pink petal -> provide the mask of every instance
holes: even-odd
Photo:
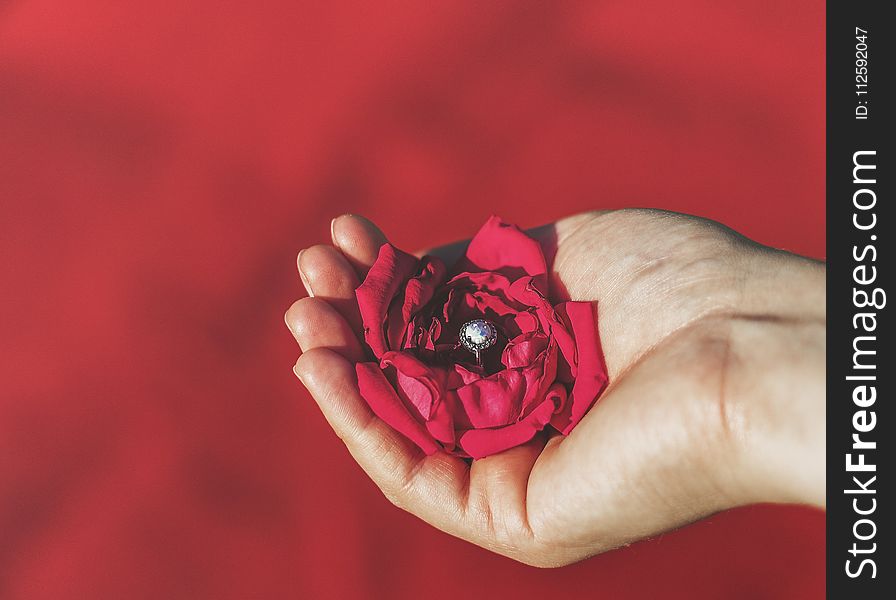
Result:
[[[454,390],[481,379],[484,376],[480,373],[466,368],[463,364],[456,363],[453,364],[449,373],[448,382],[448,388]]]
[[[549,385],[553,383],[556,371],[556,349],[552,346],[533,359],[532,363],[521,368],[505,369],[487,377],[474,380],[456,389],[456,393],[463,413],[474,428],[490,428],[506,426],[523,418],[531,411],[533,407],[542,401]]]
[[[520,370],[503,370],[489,377],[476,380],[456,390],[457,396],[472,426],[478,428],[502,427],[516,421],[521,413],[523,395],[527,387],[525,378]]]
[[[536,286],[533,278],[525,277],[514,281],[509,290],[510,297],[531,307],[541,329],[552,337],[561,350],[566,361],[573,371],[573,377],[576,362],[575,353],[575,343],[573,337],[568,330],[567,324],[558,315],[555,309]]]
[[[595,402],[607,385],[608,377],[599,338],[595,311],[590,302],[568,302],[556,306],[557,313],[569,323],[575,340],[576,358],[574,385],[567,401],[562,410],[551,419],[551,425],[565,435],[571,431]]]
[[[533,382],[524,396],[522,406],[522,416],[527,415],[537,404],[541,402],[555,382],[562,386],[557,380],[558,354],[557,344],[551,343],[545,350],[527,369],[529,373],[527,380]]]
[[[539,325],[539,321],[529,310],[524,312],[521,312],[514,316],[514,323],[516,328],[522,333],[528,333],[537,332]]]
[[[576,377],[578,360],[577,355],[576,341],[571,332],[567,330],[567,325],[560,320],[556,312],[552,308],[550,316],[545,316],[542,312],[539,316],[546,320],[550,328],[550,334],[556,344],[560,350],[563,358],[560,377],[565,383],[573,383]]]
[[[422,268],[420,273],[408,281],[405,291],[405,296],[402,308],[402,318],[406,322],[432,298],[436,289],[445,283],[446,277],[446,268],[443,261],[437,257],[428,256],[423,258],[421,262]]]
[[[421,448],[426,454],[432,454],[439,450],[439,446],[423,425],[413,417],[396,393],[376,363],[367,362],[355,364],[359,388],[362,396],[376,415],[394,429],[408,438]]]
[[[526,310],[528,306],[513,299],[508,293],[512,285],[511,281],[502,275],[495,273],[464,272],[450,279],[445,287],[449,290],[442,314],[445,319],[456,318],[457,310],[466,309],[482,313],[491,312],[498,316],[511,316]]]
[[[429,325],[424,327],[425,323],[423,318],[417,322],[413,320],[408,326],[408,332],[402,347],[403,350],[415,349],[419,352],[427,351],[432,354],[435,350],[435,341],[439,336],[441,332],[441,323],[435,318],[431,318]]]
[[[446,284],[453,289],[457,289],[473,291],[474,290],[487,290],[496,294],[500,294],[506,298],[513,283],[508,277],[498,272],[483,272],[475,271],[471,272],[465,271],[454,275]]]
[[[546,349],[549,343],[549,339],[545,334],[538,332],[531,332],[533,333],[522,334],[509,341],[505,347],[502,354],[502,362],[506,368],[522,368],[530,365],[535,361],[536,357]]]
[[[492,216],[483,226],[470,242],[461,265],[468,263],[474,266],[476,271],[495,271],[515,278],[524,274],[535,277],[542,289],[546,289],[546,263],[541,247],[538,242],[531,238],[516,226],[506,223],[497,216]]]
[[[524,419],[508,426],[494,429],[475,429],[467,431],[461,434],[458,440],[460,447],[470,456],[475,459],[481,458],[498,453],[525,443],[529,441],[550,422],[556,407],[563,404],[566,395],[563,386],[559,384],[551,387],[550,392],[543,402]]]
[[[429,419],[435,407],[441,399],[443,387],[439,381],[439,376],[434,369],[426,365],[409,353],[390,351],[383,355],[380,366],[394,386],[399,397],[408,405],[414,406],[423,420]]]
[[[558,314],[558,310],[553,306],[536,290],[523,279],[515,281],[510,292],[517,298],[523,298],[534,307],[534,313],[542,330],[548,334],[559,348],[564,359],[561,366],[562,377],[564,382],[571,383],[575,377],[577,360],[576,343],[569,324],[568,319],[564,320],[563,315]]]
[[[409,328],[413,316],[430,301],[437,288],[445,283],[446,275],[446,269],[442,260],[437,257],[426,257],[417,264],[419,272],[407,281],[403,290],[403,300],[399,302],[394,302],[388,313],[387,333],[390,349],[400,349],[407,333],[414,330]]]
[[[455,410],[456,398],[452,398],[452,393],[447,393],[443,401],[437,407],[430,420],[425,423],[427,430],[438,442],[442,444],[444,450],[451,452],[455,449],[456,439],[455,415],[457,411]]]
[[[543,288],[539,287],[538,282],[535,277],[527,276],[523,276],[514,280],[506,290],[507,296],[525,306],[532,307],[539,307],[545,304],[549,304],[545,296]]]
[[[419,262],[417,258],[394,247],[388,243],[381,246],[376,260],[364,281],[356,290],[356,295],[364,329],[365,340],[377,358],[381,357],[389,349],[384,329],[384,325],[389,307],[393,299],[404,287],[408,279],[417,272]]]

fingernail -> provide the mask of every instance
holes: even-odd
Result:
[[[293,369],[294,375],[298,378],[300,382],[304,383],[300,374],[297,366],[294,366]]]
[[[335,236],[335,225],[336,221],[340,219],[345,217],[349,217],[353,216],[352,213],[346,213],[339,215],[331,220],[330,227],[331,239],[334,244],[338,246],[338,242]]]
[[[305,250],[303,248],[300,252],[297,258],[297,262],[300,278],[310,298],[314,296],[313,291],[310,284],[308,279],[305,274],[302,268],[302,264],[301,257]]]

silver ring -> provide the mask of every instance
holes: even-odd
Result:
[[[464,347],[475,355],[477,365],[482,367],[481,354],[482,351],[494,345],[497,341],[497,328],[490,322],[483,319],[477,319],[465,323],[460,329],[459,337],[461,343]]]

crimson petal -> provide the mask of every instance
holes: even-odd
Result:
[[[565,435],[570,432],[590,408],[607,385],[608,377],[598,333],[595,312],[590,302],[567,302],[557,306],[556,310],[570,325],[575,342],[576,360],[575,379],[568,400],[562,410],[551,419],[551,425]]]
[[[547,290],[546,264],[543,252],[539,243],[516,226],[505,222],[497,216],[492,216],[472,239],[466,251],[465,262],[475,266],[475,271],[492,271],[516,278],[524,274],[537,278],[539,289]]]
[[[372,362],[356,363],[356,370],[360,392],[362,396],[376,415],[393,428],[411,440],[427,454],[433,454],[439,450],[439,446],[423,425],[412,416],[380,369],[378,364]]]
[[[419,262],[417,258],[386,243],[381,246],[376,260],[364,281],[356,290],[356,295],[364,329],[365,340],[378,359],[390,349],[384,328],[387,312],[392,301],[409,279],[417,273]]]
[[[557,406],[562,405],[566,398],[566,392],[562,385],[556,384],[551,387],[544,401],[530,413],[525,419],[505,427],[494,429],[474,429],[466,431],[459,436],[458,441],[461,448],[474,459],[489,456],[528,442],[550,422]]]

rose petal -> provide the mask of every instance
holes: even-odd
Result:
[[[521,413],[523,395],[528,384],[520,370],[504,370],[486,378],[479,379],[457,389],[456,393],[465,413],[474,428],[488,428],[505,426],[516,421]]]
[[[402,308],[402,318],[406,322],[432,298],[436,289],[445,283],[447,270],[443,261],[439,257],[427,256],[421,260],[422,271],[408,282],[405,289],[405,296]]]
[[[547,299],[536,286],[534,278],[528,277],[523,277],[513,282],[508,291],[511,298],[530,307],[543,331],[549,334],[558,344],[571,365],[575,365],[575,346],[573,338],[567,330],[567,326],[557,315],[555,309]]]
[[[476,372],[466,368],[462,363],[456,363],[452,365],[447,384],[448,389],[455,390],[468,384],[479,380],[483,377],[482,373]]]
[[[547,351],[541,353],[531,364],[521,368],[503,370],[486,377],[472,381],[456,390],[457,396],[464,413],[473,427],[480,428],[489,428],[505,426],[525,417],[534,405],[541,402],[548,387],[554,381],[556,360],[554,350],[553,354]]]
[[[436,408],[431,419],[425,423],[426,428],[435,439],[442,444],[444,450],[450,452],[454,451],[456,444],[456,423],[455,416],[463,413],[456,409],[456,397],[450,392],[445,395],[443,400]],[[462,424],[468,427],[468,424]]]
[[[576,355],[576,343],[568,325],[557,311],[539,291],[533,287],[531,278],[521,278],[512,284],[510,292],[513,297],[534,307],[533,311],[542,330],[548,334],[558,346],[564,359],[561,369],[564,375],[564,382],[571,383],[575,377],[577,360]]]
[[[506,276],[497,272],[492,272],[464,271],[454,275],[446,284],[452,289],[457,289],[470,291],[479,290],[486,290],[503,297],[506,301],[509,296],[508,292],[511,287],[513,282]]]
[[[428,351],[430,354],[436,351],[435,342],[441,335],[441,323],[435,318],[431,318],[428,326],[424,327],[422,318],[419,324],[412,323],[408,325],[409,332],[402,349],[406,350],[410,349],[414,349],[419,352]]]
[[[402,343],[409,332],[413,332],[411,325],[412,317],[425,305],[431,300],[436,289],[445,283],[446,275],[446,269],[442,260],[436,257],[426,257],[418,262],[419,273],[410,278],[405,284],[401,301],[394,301],[388,311],[387,333],[390,349],[402,349]]]
[[[556,344],[550,343],[543,353],[537,357],[535,361],[527,369],[530,373],[526,380],[536,382],[535,385],[530,385],[523,399],[522,408],[522,416],[527,415],[545,396],[552,385],[556,382],[557,376],[558,357],[559,353]]]
[[[409,353],[390,351],[384,354],[380,362],[380,366],[394,386],[399,396],[405,403],[414,406],[424,420],[429,419],[435,407],[441,399],[443,387],[439,380],[444,380],[444,376],[440,377],[436,370],[426,365]]]
[[[508,342],[503,351],[501,360],[505,367],[510,368],[522,368],[530,365],[535,361],[536,357],[546,349],[549,343],[548,337],[539,332],[530,333],[519,335]]]
[[[509,297],[522,305],[530,307],[539,307],[546,304],[550,305],[547,300],[541,288],[537,287],[535,277],[524,276],[514,280],[506,289],[506,292]]]
[[[492,216],[472,239],[465,254],[465,259],[459,262],[459,266],[473,265],[473,271],[494,271],[515,278],[524,274],[537,278],[540,289],[545,290],[547,281],[545,260],[540,244],[517,227],[505,222],[497,216]]]
[[[424,426],[412,416],[408,409],[396,394],[393,388],[375,362],[356,363],[356,370],[360,392],[362,396],[376,415],[393,428],[416,444],[427,454],[432,454],[439,450],[439,446]]]
[[[388,243],[381,246],[376,260],[364,281],[356,290],[356,296],[364,328],[365,341],[378,359],[390,349],[387,342],[384,327],[387,313],[392,300],[404,288],[406,281],[417,272],[419,262],[417,258],[394,247]]]
[[[531,311],[517,313],[513,318],[516,329],[520,331],[520,333],[529,333],[538,331],[539,327],[539,320],[533,315]]]
[[[557,406],[563,404],[566,394],[562,385],[557,384],[551,387],[550,391],[544,401],[540,404],[522,420],[507,426],[494,429],[474,429],[463,432],[458,439],[459,446],[473,458],[477,459],[492,455],[528,442],[551,421],[552,416]]]
[[[556,306],[557,313],[569,323],[575,342],[577,364],[574,383],[568,399],[563,409],[551,419],[551,425],[565,435],[569,433],[595,402],[607,385],[608,377],[599,338],[595,312],[590,302],[567,302]]]
[[[555,311],[551,308],[551,314],[546,316],[543,312],[538,315],[550,326],[550,334],[559,349],[563,359],[560,365],[560,372],[559,376],[562,381],[570,384],[574,382],[577,370],[577,364],[578,360],[577,356],[576,341],[571,333],[568,329],[568,325],[562,322]]]
[[[458,319],[457,313],[463,311],[467,314],[492,312],[492,317],[503,316],[511,316],[527,309],[527,305],[517,302],[509,296],[508,292],[512,282],[502,275],[490,272],[482,273],[463,272],[455,276],[444,285],[447,292],[441,313],[443,318],[447,321]]]

